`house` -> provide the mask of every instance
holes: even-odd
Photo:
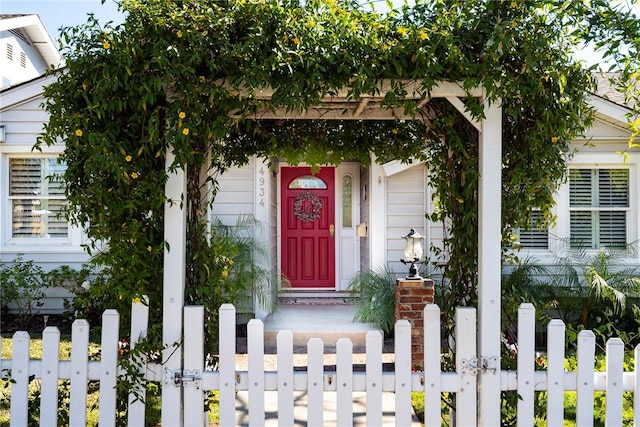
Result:
[[[441,243],[443,236],[442,224],[430,223],[424,215],[434,209],[429,188],[428,165],[417,161],[406,164],[394,161],[380,165],[373,158],[370,166],[362,167],[359,163],[346,161],[335,167],[324,167],[315,175],[305,166],[292,167],[283,159],[265,159],[255,157],[246,166],[231,169],[218,177],[219,190],[209,216],[232,226],[240,216],[251,215],[265,225],[255,231],[265,244],[269,257],[266,267],[284,272],[291,284],[282,293],[294,298],[347,296],[349,281],[357,272],[386,265],[401,275],[408,271],[400,261],[403,257],[404,237],[412,228],[425,237],[424,248]],[[81,231],[55,215],[66,204],[61,186],[44,178],[58,169],[54,158],[65,149],[63,142],[53,147],[43,147],[43,152],[31,152],[47,116],[41,107],[43,87],[50,82],[49,77],[39,76],[0,90],[0,125],[4,130],[0,148],[0,196],[3,200],[0,231],[0,261],[7,262],[22,254],[49,269],[65,264],[77,267],[88,259],[81,246],[87,236]],[[615,91],[606,90],[603,78],[601,94],[591,96],[598,118],[584,139],[573,141],[578,153],[571,159],[569,180],[557,193],[556,225],[548,231],[521,230],[522,256],[533,255],[540,259],[550,259],[561,251],[561,239],[577,237],[589,242],[593,250],[605,245],[636,242],[640,222],[638,152],[628,147],[627,115],[630,111]],[[52,289],[42,312],[60,310],[63,293]],[[380,111],[369,110],[367,103],[354,103],[346,114],[371,118]],[[339,110],[318,112],[318,118],[345,113],[344,105]],[[20,16],[6,21],[35,22],[33,17]],[[18,29],[26,37],[30,23]],[[7,40],[14,40],[13,32],[6,32]],[[50,58],[49,66],[60,59]],[[260,318],[267,315],[256,309]]]
[[[408,273],[408,267],[401,263],[405,242],[403,238],[412,228],[425,237],[424,248],[442,243],[444,229],[441,224],[431,223],[424,216],[435,208],[429,190],[428,165],[421,162],[403,164],[394,161],[379,165],[373,158],[371,167],[362,167],[357,163],[345,162],[336,167],[323,168],[314,176],[306,166],[292,167],[283,159],[254,158],[249,165],[231,170],[218,177],[219,189],[211,214],[232,225],[238,215],[250,214],[265,223],[263,239],[268,242],[272,263],[290,279],[292,287],[284,289],[284,295],[299,298],[312,296],[333,297],[346,295],[349,281],[357,272],[386,265],[401,275]],[[591,95],[591,102],[597,113],[595,122],[583,139],[575,140],[571,146],[578,151],[569,161],[569,179],[557,192],[556,223],[550,230],[520,230],[521,257],[531,256],[543,262],[550,262],[561,253],[568,238],[580,239],[592,249],[635,242],[639,239],[640,209],[638,202],[640,151],[629,148],[628,114],[631,110],[624,105],[624,96],[613,90],[603,74],[600,85],[602,93]],[[640,264],[640,258],[632,258],[630,262]]]
[[[44,76],[45,70],[62,66],[62,58],[45,28],[37,15],[0,14],[0,179],[1,183],[0,224],[0,262],[9,262],[22,253],[25,259],[34,259],[47,271],[61,264],[78,266],[88,258],[80,246],[82,242],[81,230],[71,228],[65,221],[55,217],[55,212],[65,205],[64,193],[60,187],[53,182],[47,182],[46,177],[57,168],[55,158],[64,148],[63,144],[53,149],[45,148],[42,153],[32,153],[32,147],[47,118],[41,106],[43,88],[50,80]],[[60,311],[62,307],[62,297],[68,294],[60,289],[48,289],[45,305],[40,308],[42,312]]]
[[[42,75],[47,69],[60,67],[62,63],[61,56],[49,34],[44,27],[38,15],[0,14],[0,88],[15,85]]]

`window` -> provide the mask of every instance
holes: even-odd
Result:
[[[352,228],[352,199],[353,185],[352,183],[353,179],[351,175],[344,175],[342,179],[342,228]]]
[[[297,178],[289,184],[288,189],[326,189],[327,187],[324,181],[319,178],[308,175],[302,176]]]
[[[572,246],[578,246],[590,249],[598,249],[604,247],[621,247],[627,244],[627,221],[629,213],[629,169],[600,169],[571,169],[569,176],[569,215],[570,241]]]
[[[519,229],[517,233],[519,237],[519,242],[523,249],[545,250],[549,248],[549,234],[547,229],[536,228],[534,224],[532,227],[527,229]],[[530,223],[535,224],[540,220],[542,213],[538,210],[533,210],[530,214],[531,219]]]
[[[50,238],[57,239],[69,237],[69,226],[63,214],[68,205],[60,179],[55,177],[64,171],[65,166],[58,163],[56,158],[9,158],[9,204],[11,208],[11,238],[18,239]]]

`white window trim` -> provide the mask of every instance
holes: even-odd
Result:
[[[0,197],[2,201],[2,221],[0,221],[0,240],[2,253],[24,253],[35,252],[42,253],[55,252],[84,253],[84,249],[80,246],[86,241],[86,235],[80,228],[70,225],[68,236],[64,238],[12,238],[12,216],[9,210],[11,205],[9,202],[9,176],[10,172],[9,163],[9,158],[34,158],[57,157],[62,151],[63,147],[44,147],[42,152],[33,152],[31,146],[15,145],[11,146],[5,145],[0,148],[0,162],[2,173],[0,177]]]
[[[568,168],[596,169],[601,168],[612,169],[616,168],[629,170],[629,204],[627,220],[627,243],[638,243],[640,214],[638,202],[639,183],[638,168],[640,161],[640,153],[630,153],[626,161],[620,154],[599,152],[601,153],[577,153],[568,166]],[[552,211],[557,219],[555,225],[549,228],[549,250],[533,249],[526,249],[516,252],[516,255],[523,259],[530,256],[542,262],[550,260],[556,256],[562,256],[565,249],[565,243],[570,236],[569,184],[568,181],[560,186],[555,196],[556,204]],[[626,261],[633,262],[640,262],[640,253],[635,256],[630,256]],[[592,252],[598,252],[595,248]]]

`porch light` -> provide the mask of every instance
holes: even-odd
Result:
[[[409,275],[406,279],[413,280],[420,280],[421,278],[418,273],[418,270],[415,264],[420,264],[420,261],[423,255],[423,250],[421,241],[424,237],[414,230],[416,229],[410,229],[410,233],[402,238],[406,241],[404,252],[404,259],[400,260],[404,264],[410,264]]]

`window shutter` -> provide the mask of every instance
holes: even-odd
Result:
[[[628,170],[624,169],[601,169],[598,171],[599,193],[599,206],[603,207],[607,206],[618,207],[629,207],[628,180]]]
[[[42,175],[42,170],[41,159],[24,158],[11,159],[10,176],[10,196],[19,196],[32,197],[41,195]]]
[[[570,243],[571,247],[582,246],[586,248],[590,248],[594,247],[593,238],[592,212],[588,211],[575,211],[570,213]]]
[[[572,246],[581,245],[587,248],[596,249],[605,246],[617,246],[621,247],[627,245],[627,219],[629,204],[629,169],[572,169],[570,173],[570,236]]]
[[[68,223],[64,216],[64,212],[68,205],[60,178],[50,177],[50,175],[61,174],[66,166],[58,164],[55,158],[11,158],[10,163],[9,193],[11,208],[13,238],[68,238]]]
[[[569,187],[570,191],[570,206],[592,206],[592,177],[591,170],[585,169],[572,169],[570,172],[570,183]]]
[[[528,249],[548,249],[549,245],[549,235],[547,229],[539,229],[534,227],[530,229],[523,229],[519,230],[519,241],[523,248]],[[533,210],[530,215],[531,217],[531,223],[534,224],[541,219],[541,212],[537,210]]]

